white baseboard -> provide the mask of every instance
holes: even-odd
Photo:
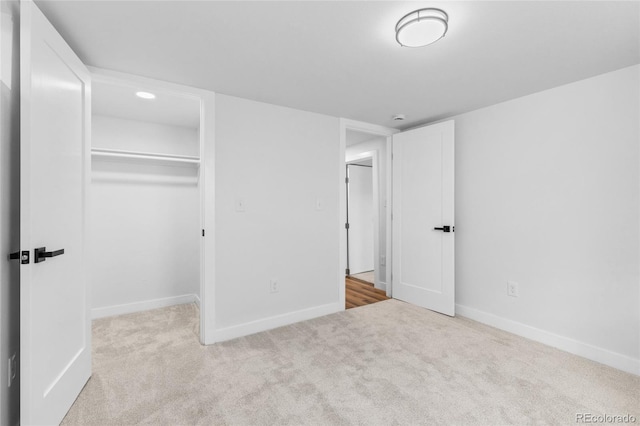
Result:
[[[469,307],[456,304],[456,314],[526,338],[554,347],[559,349],[609,366],[636,375],[640,375],[640,360],[566,337],[562,336],[524,324]]]
[[[194,294],[186,294],[183,295],[131,303],[111,306],[97,308],[93,308],[91,312],[93,320],[94,319],[126,314],[154,309],[181,304],[192,303],[196,303],[199,307],[199,297]]]
[[[343,306],[341,310],[338,302],[324,305],[288,313],[246,323],[220,329],[214,330],[213,335],[214,342],[219,342],[249,335],[279,327],[314,318],[338,312],[345,309]]]
[[[377,286],[374,287],[378,289],[379,289],[386,292],[387,288],[386,282],[380,281],[379,281]]]
[[[194,294],[194,298],[195,298],[194,302],[197,306],[199,310],[201,306],[201,303],[199,295]]]

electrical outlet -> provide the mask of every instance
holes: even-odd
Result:
[[[509,281],[508,280],[507,287],[507,295],[513,297],[518,297],[519,293],[519,287],[517,282]]]
[[[7,372],[8,380],[8,387],[11,387],[12,383],[16,376],[17,368],[16,357],[16,353],[14,353],[8,360],[8,368]]]
[[[270,293],[275,293],[279,292],[279,285],[277,280],[273,279],[269,281],[269,289]]]
[[[246,211],[246,207],[245,200],[242,198],[237,198],[235,204],[235,208],[236,212],[244,212]]]

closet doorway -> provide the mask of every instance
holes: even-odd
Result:
[[[203,101],[199,97],[157,85],[100,74],[93,74],[92,89],[92,151],[90,230],[92,293],[92,315],[94,319],[189,303],[194,303],[194,330],[200,340],[200,304],[203,277],[202,252],[204,232],[202,198],[204,184],[200,166],[203,149],[201,114]]]

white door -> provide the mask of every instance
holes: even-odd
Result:
[[[21,353],[20,366],[21,424],[59,424],[91,375],[91,333],[89,287],[86,256],[87,200],[90,159],[90,84],[88,71],[31,0],[21,3],[21,210],[20,214],[21,250],[28,251],[31,262],[21,265]],[[36,254],[36,248],[46,252],[45,257]]]
[[[393,135],[393,237],[392,287],[393,297],[451,316],[455,314],[454,268],[454,121],[449,121]]]
[[[351,275],[374,270],[374,222],[373,185],[373,167],[350,164],[348,168],[349,185],[348,190],[348,215],[349,231],[348,235],[349,259],[348,267]]]

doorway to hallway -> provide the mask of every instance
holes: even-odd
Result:
[[[345,279],[345,309],[349,309],[374,303],[390,299],[386,296],[385,291],[375,288],[372,284],[350,276],[346,276]]]
[[[345,147],[344,165],[342,177],[344,191],[342,195],[341,248],[342,265],[341,270],[345,277],[345,281],[340,280],[339,292],[341,301],[348,308],[372,302],[367,298],[380,294],[391,298],[390,269],[388,261],[390,257],[390,205],[389,201],[391,181],[390,176],[391,169],[390,164],[391,136],[395,130],[348,120],[342,120],[342,136]],[[360,299],[347,301],[348,297]],[[349,174],[352,180],[350,185],[348,179]],[[351,210],[347,211],[349,202]]]

